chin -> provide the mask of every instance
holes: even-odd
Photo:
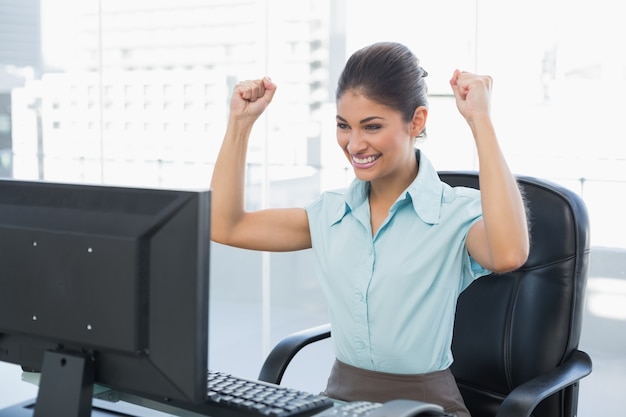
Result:
[[[371,181],[376,178],[374,174],[373,176],[373,173],[359,169],[353,169],[353,170],[355,177],[362,181]]]

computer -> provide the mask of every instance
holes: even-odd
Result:
[[[37,398],[0,411],[0,416],[71,417],[126,415],[114,407],[99,407],[95,398],[117,398],[158,409],[161,405],[174,415],[255,416],[309,416],[333,405],[331,399],[261,382],[245,380],[208,369],[209,306],[210,190],[172,190],[0,179],[0,361],[13,363],[39,376]]]
[[[35,410],[46,408],[60,410],[82,409],[91,405],[91,391],[94,383],[153,398],[197,403],[206,399],[207,393],[210,214],[210,191],[183,191],[8,180],[0,180],[0,360],[21,365],[24,369],[41,371],[41,383]]]

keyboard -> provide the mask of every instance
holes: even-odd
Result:
[[[199,414],[217,417],[307,417],[318,413],[334,405],[333,400],[322,395],[313,394],[269,383],[241,378],[223,372],[209,371],[208,376],[208,398],[205,402],[198,404],[184,404],[178,405]]]

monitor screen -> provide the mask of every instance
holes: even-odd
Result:
[[[83,401],[95,384],[161,401],[202,402],[207,396],[209,264],[210,228],[210,190],[188,191],[54,183],[32,181],[0,180],[0,360],[21,365],[24,370],[41,371],[41,381],[35,409],[43,402],[53,408],[58,401]]]

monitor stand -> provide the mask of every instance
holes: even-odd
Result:
[[[144,398],[121,392],[114,391],[94,383],[94,364],[91,356],[54,351],[47,351],[44,355],[44,360],[41,373],[25,371],[22,379],[39,386],[37,398],[25,401],[0,410],[0,417],[141,417],[172,416],[197,417],[199,414]]]
[[[0,410],[0,417],[58,417],[62,416],[73,417],[118,416],[122,414],[108,412],[102,409],[92,407],[92,396],[94,384],[94,364],[91,355],[54,351],[47,351],[44,356],[38,394],[36,400],[31,400]]]

